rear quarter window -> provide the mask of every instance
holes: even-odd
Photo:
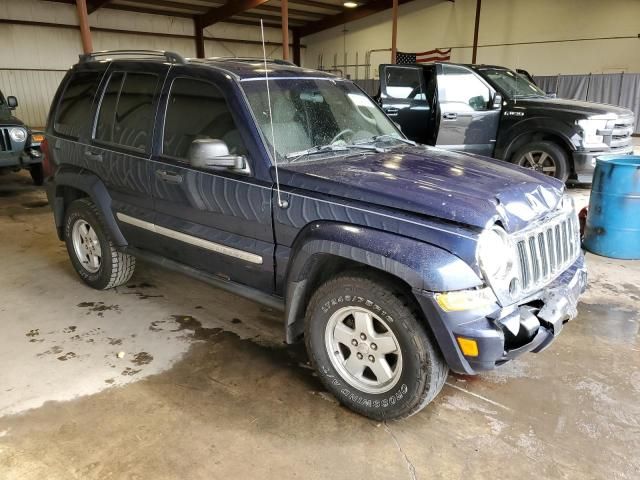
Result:
[[[78,138],[81,130],[88,124],[93,100],[101,78],[102,72],[76,72],[67,84],[63,94],[58,104],[54,121],[54,131],[58,134],[76,139]]]

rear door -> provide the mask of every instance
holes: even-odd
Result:
[[[108,71],[94,120],[91,143],[83,152],[85,160],[105,183],[112,199],[112,207],[124,235],[130,244],[143,248],[154,240],[154,236],[149,232],[136,227],[122,219],[135,218],[151,224],[154,220],[153,200],[151,186],[151,166],[150,161],[154,124],[160,92],[168,69],[168,65],[153,62],[145,62],[144,67],[134,62],[114,62]]]
[[[380,101],[383,111],[395,122],[399,124],[404,134],[409,138],[420,143],[433,143],[432,106],[434,87],[429,92],[429,86],[435,82],[428,82],[424,74],[430,72],[425,67],[416,65],[380,65]]]
[[[162,95],[166,102],[161,108],[165,115],[159,120],[158,151],[154,157],[151,183],[155,199],[156,231],[162,234],[154,246],[165,257],[235,282],[268,291],[273,289],[274,276],[273,261],[274,247],[271,212],[271,196],[272,182],[261,180],[255,175],[255,164],[259,161],[249,133],[239,113],[242,109],[236,97],[229,95],[232,81],[221,74],[212,74],[213,78],[186,70],[180,66],[173,68]],[[189,149],[193,141],[199,139],[216,139],[225,141],[231,154],[246,156],[248,167],[241,171],[225,168],[215,170],[192,167],[189,161]]]
[[[440,117],[436,145],[446,149],[461,150],[488,156],[492,156],[495,145],[500,117],[500,107],[493,108],[494,90],[483,80],[471,70],[463,66],[444,64],[438,64],[438,103]]]

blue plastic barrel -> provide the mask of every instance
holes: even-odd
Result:
[[[640,259],[640,156],[624,155],[608,155],[597,158],[595,169],[583,244],[585,249],[596,254],[608,257],[622,259]]]

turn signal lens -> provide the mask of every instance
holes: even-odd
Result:
[[[491,289],[488,287],[478,290],[465,290],[440,293],[436,294],[436,300],[439,306],[445,311],[461,311],[488,306],[496,302],[496,298]]]
[[[44,139],[44,135],[42,134],[37,133],[31,135],[32,142],[42,142]]]
[[[465,356],[474,357],[478,357],[479,353],[477,342],[475,340],[462,337],[457,337],[457,341],[462,351]]]

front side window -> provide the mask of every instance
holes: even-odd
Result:
[[[54,131],[59,134],[75,138],[79,137],[80,130],[86,126],[89,118],[92,103],[101,78],[101,72],[77,72],[71,79],[67,85],[59,102],[54,121]]]
[[[399,99],[408,99],[424,100],[425,96],[421,86],[421,70],[415,68],[403,67],[387,67],[385,71],[385,90],[388,97]]]
[[[155,107],[153,102],[158,80],[158,75],[145,73],[115,72],[111,76],[104,92],[97,119],[94,139],[99,141],[141,151],[147,151],[152,134]]]
[[[176,159],[187,162],[189,149],[193,141],[199,139],[216,139],[224,141],[228,146],[230,154],[239,155],[246,155],[246,150],[240,134],[237,128],[225,99],[219,88],[209,82],[186,78],[178,78],[173,81],[166,111],[163,140],[163,154]]]
[[[461,112],[468,111],[482,111],[490,109],[491,93],[489,88],[472,72],[466,68],[452,65],[443,64],[443,74],[438,76],[438,82],[439,102],[446,103],[451,107]]]
[[[401,139],[402,137],[392,123],[371,99],[350,82],[330,79],[298,78],[296,79],[270,79],[271,111],[273,122],[273,136],[269,119],[269,106],[265,80],[242,81],[242,85],[254,115],[271,151],[273,150],[272,137],[275,142],[275,149],[280,162],[290,162],[296,154],[315,147],[332,146],[340,147],[372,141],[381,136],[389,138]]]

